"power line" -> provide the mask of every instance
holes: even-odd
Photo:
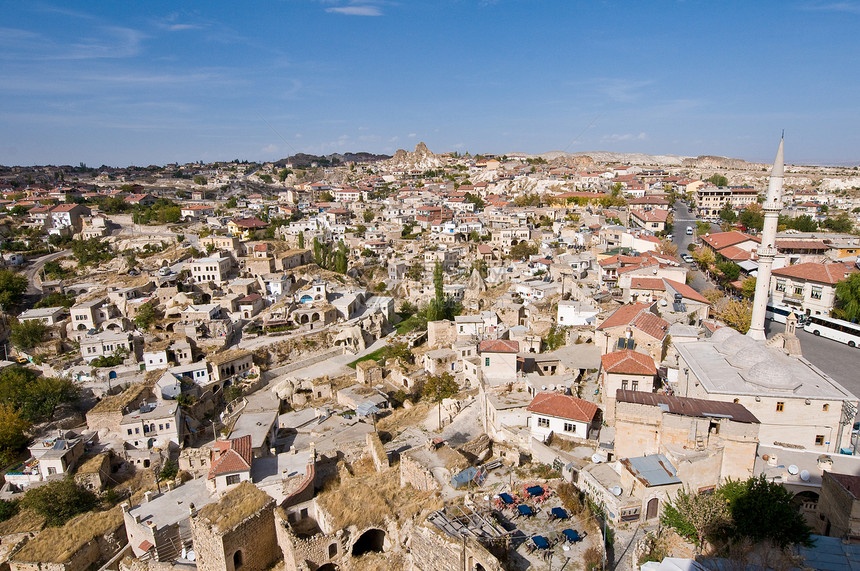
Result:
[[[258,111],[257,113],[258,117],[286,144],[292,150],[294,155],[298,153],[294,147],[264,118]]]
[[[603,111],[594,118],[575,138],[570,142],[568,146],[563,149],[563,152],[567,152],[567,151],[572,145],[578,141],[580,137],[598,121],[605,113],[605,111]]]

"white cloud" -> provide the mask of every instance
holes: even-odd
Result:
[[[344,15],[357,16],[381,16],[382,12],[378,6],[366,5],[357,5],[353,6],[333,7],[325,9],[327,13],[336,13]]]
[[[616,142],[623,141],[642,140],[646,140],[647,136],[645,132],[641,132],[637,134],[630,133],[605,135],[605,136],[601,138],[601,142]]]
[[[262,148],[260,152],[264,154],[270,154],[274,153],[278,151],[278,147],[274,144],[270,144],[265,147]]]
[[[397,136],[395,136],[391,138],[390,137],[389,142],[395,142],[399,140],[399,137]]]
[[[409,135],[408,133],[408,138],[413,138],[417,137],[417,134],[415,133],[410,133]]]

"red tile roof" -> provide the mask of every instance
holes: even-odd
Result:
[[[626,349],[605,354],[601,358],[603,368],[606,372],[613,373],[645,375],[656,375],[657,371],[654,361],[649,355]]]
[[[730,246],[720,249],[719,254],[732,261],[748,260],[752,257],[751,253],[736,246]]]
[[[832,472],[828,472],[828,475],[832,478],[855,498],[860,497],[860,476]]]
[[[805,263],[797,264],[787,267],[773,270],[772,274],[778,276],[782,276],[809,281],[830,284],[835,284],[845,279],[847,274],[855,272],[857,269],[848,264],[838,263],[826,263]]]
[[[630,288],[633,289],[641,289],[650,290],[665,291],[665,285],[662,278],[638,277],[632,277]]]
[[[711,234],[702,238],[704,242],[708,243],[713,248],[716,250],[720,250],[728,246],[732,246],[751,240],[757,243],[761,243],[761,239],[738,231],[731,231],[729,232],[724,232]]]
[[[225,441],[217,441],[213,450],[211,467],[208,475],[208,479],[212,479],[219,475],[249,470],[251,467],[252,456],[251,435],[246,435],[241,437]]]
[[[528,411],[553,417],[579,421],[584,422],[591,422],[597,412],[598,407],[593,403],[574,397],[555,392],[542,392],[537,394],[527,408]]]
[[[641,303],[637,304],[625,305],[619,308],[608,317],[601,325],[597,327],[597,331],[613,327],[631,325],[630,324],[640,312],[648,309],[648,304]]]
[[[497,353],[515,353],[519,352],[519,341],[503,340],[485,340],[480,343],[479,350],[482,353],[486,352]]]
[[[673,280],[665,279],[665,283],[685,298],[707,304],[711,303],[699,293],[691,287],[689,285],[679,282]]]
[[[231,221],[238,227],[251,229],[268,227],[268,223],[262,221],[256,218],[249,218],[235,219]]]

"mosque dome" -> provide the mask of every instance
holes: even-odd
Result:
[[[770,357],[765,360],[759,362],[751,367],[746,373],[742,374],[746,381],[750,383],[766,389],[782,391],[792,391],[800,386],[801,382],[795,379],[792,374],[790,365],[774,357]]]
[[[727,362],[734,367],[742,369],[748,369],[761,362],[773,358],[771,352],[765,347],[755,344],[743,348],[726,358]]]
[[[716,346],[717,350],[724,355],[733,355],[742,349],[757,345],[756,344],[756,340],[736,332],[736,335],[733,335],[727,338]]]

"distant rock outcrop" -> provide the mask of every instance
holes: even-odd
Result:
[[[725,157],[705,155],[701,155],[695,158],[684,158],[681,165],[685,167],[696,168],[735,169],[742,169],[759,168],[760,165],[747,162],[741,159],[734,159]]]
[[[397,150],[392,158],[388,163],[391,168],[406,170],[418,169],[423,170],[437,168],[443,166],[442,160],[429,150],[424,142],[420,142],[415,148],[414,152],[409,152],[402,149]]]

